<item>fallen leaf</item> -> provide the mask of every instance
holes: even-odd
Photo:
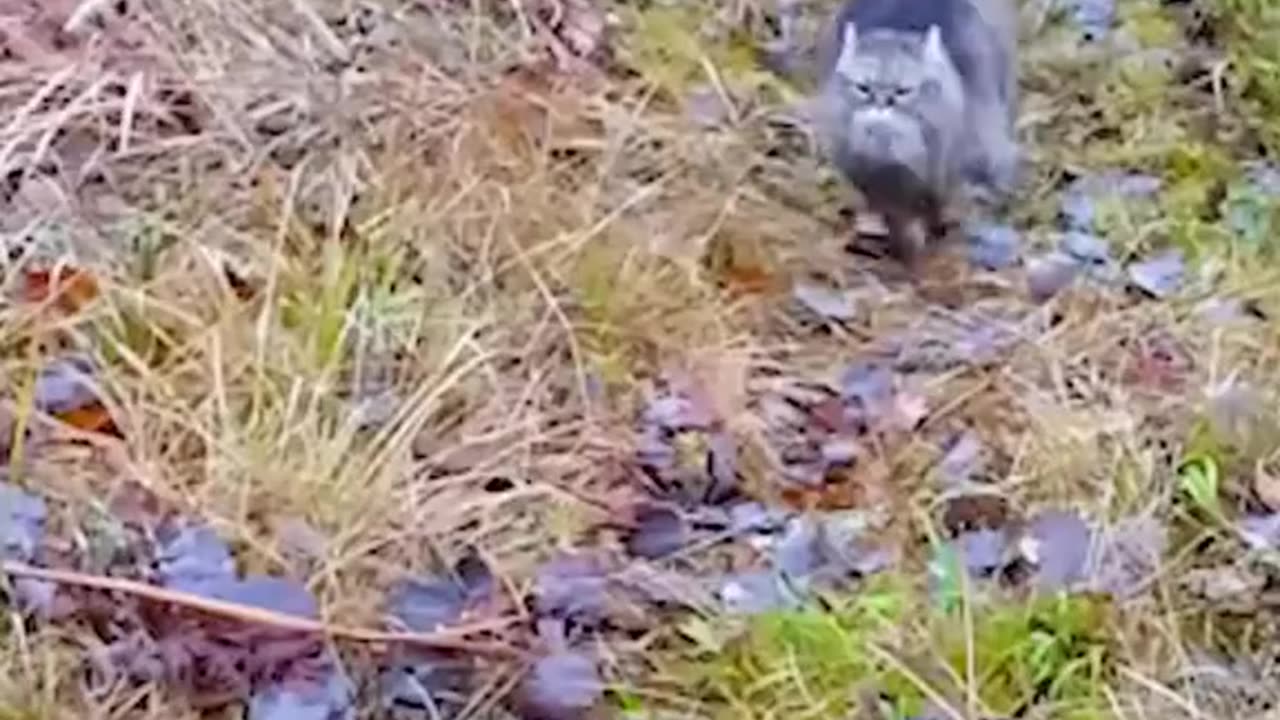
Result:
[[[988,576],[1004,567],[1009,560],[1009,538],[1005,529],[984,529],[960,533],[955,542],[958,553],[968,571],[979,578]]]
[[[110,435],[121,436],[112,416],[106,408],[100,404],[90,406],[78,408],[54,414],[58,420],[70,426],[84,431],[95,432]]]
[[[774,549],[773,566],[789,581],[807,584],[814,581],[839,583],[847,578],[872,574],[887,568],[896,557],[893,553],[880,546],[867,512],[854,510],[818,512],[792,517]]]
[[[1070,258],[1056,253],[1043,258],[1036,258],[1029,261],[1026,272],[1028,291],[1033,302],[1042,303],[1069,287],[1080,273],[1081,265]]]
[[[519,686],[516,695],[520,716],[526,720],[573,720],[583,717],[603,697],[604,685],[594,660],[581,652],[561,651],[540,658]]]
[[[345,673],[336,667],[322,678],[286,679],[272,683],[252,694],[247,707],[247,720],[352,720],[356,717],[355,696],[355,687]]]
[[[1039,587],[1049,589],[1067,588],[1083,579],[1091,546],[1092,537],[1090,529],[1076,513],[1059,510],[1046,510],[1030,519],[1026,533],[1019,545],[1025,558],[1036,568],[1034,580]]]
[[[729,518],[728,529],[732,534],[761,533],[769,533],[781,528],[789,518],[789,514],[783,510],[768,507],[758,501],[744,501],[733,505],[728,510]]]
[[[1242,537],[1249,546],[1256,550],[1273,550],[1280,549],[1280,513],[1260,514],[1247,515],[1239,522],[1239,529]]]
[[[487,565],[477,557],[469,554],[458,561],[449,576],[417,576],[400,580],[388,594],[388,611],[408,628],[421,632],[428,632],[457,622],[469,606],[482,600],[493,590],[493,577]]]
[[[729,293],[736,296],[753,295],[762,295],[770,292],[781,283],[779,279],[765,267],[751,264],[739,263],[732,263],[727,267],[723,268],[721,272]]]
[[[1134,286],[1156,299],[1163,299],[1176,292],[1185,271],[1185,264],[1180,250],[1173,249],[1164,252],[1148,260],[1130,265],[1128,271],[1130,279]]]
[[[380,671],[378,679],[380,706],[386,713],[425,713],[427,717],[455,717],[466,705],[471,696],[473,680],[472,660],[451,654],[416,648],[400,650],[388,665]]]
[[[798,282],[792,288],[793,297],[801,304],[809,310],[819,316],[827,319],[841,321],[851,321],[856,315],[856,308],[849,294],[845,292],[841,292],[819,284],[806,282]]]
[[[1059,241],[1058,249],[1065,256],[1085,267],[1102,267],[1111,265],[1114,261],[1111,255],[1111,247],[1106,239],[1088,232],[1072,231],[1064,234]]]
[[[535,581],[535,609],[537,615],[575,621],[594,626],[608,617],[610,603],[608,595],[609,573],[600,560],[593,556],[583,553],[570,553],[561,555],[542,565],[537,571]]]
[[[975,266],[988,270],[999,270],[1013,265],[1018,261],[1022,238],[1017,230],[1007,225],[983,222],[967,228],[968,253],[969,261]]]
[[[64,413],[99,404],[99,395],[93,379],[97,371],[92,358],[82,354],[73,354],[60,357],[48,363],[43,367],[35,380],[33,402],[39,410],[52,414]]]
[[[0,547],[5,557],[23,562],[30,562],[43,538],[47,509],[43,499],[8,483],[0,483],[0,533]]]
[[[5,558],[27,563],[32,562],[44,537],[47,508],[44,500],[8,483],[0,483],[0,552]],[[46,617],[52,614],[58,586],[52,583],[28,578],[19,578],[13,581],[17,603],[22,609]]]
[[[845,370],[840,381],[841,395],[846,404],[845,417],[866,428],[881,426],[895,409],[895,389],[893,371],[887,366],[878,362],[865,361],[853,364]]]
[[[69,313],[74,313],[90,303],[98,296],[99,292],[97,280],[87,271],[65,266],[59,266],[54,269],[28,269],[24,271],[24,283],[23,296],[26,302],[37,303],[53,302],[60,310]]]
[[[978,474],[982,469],[981,462],[984,446],[976,433],[970,430],[954,435],[944,448],[944,455],[939,464],[939,474],[944,487],[957,489]]]
[[[719,595],[726,611],[733,614],[753,615],[780,609],[796,608],[801,604],[802,598],[780,574],[767,571],[755,571],[732,576],[723,583]]]
[[[928,415],[928,402],[924,396],[906,391],[896,394],[894,404],[894,426],[902,430],[910,431],[916,429],[919,425]]]
[[[179,523],[173,526],[162,528],[157,532],[156,562],[161,584],[170,588],[207,595],[217,588],[236,579],[235,567],[229,546],[208,526]]]
[[[214,586],[214,590],[210,595],[224,600],[306,618],[319,619],[319,606],[313,595],[301,584],[292,580],[262,575],[251,575],[242,579],[229,581]]]
[[[626,542],[627,549],[631,554],[648,559],[655,559],[675,552],[684,547],[688,540],[688,529],[684,519],[678,511],[669,508],[655,507],[646,507],[637,513],[636,526],[629,535]]]

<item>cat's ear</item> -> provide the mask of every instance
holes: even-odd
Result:
[[[949,65],[951,60],[943,43],[940,27],[936,24],[931,24],[925,34],[922,49],[922,57],[925,64],[931,67],[937,67]]]
[[[844,25],[843,34],[841,40],[841,48],[836,67],[837,71],[843,74],[850,70],[853,65],[857,50],[857,29],[856,24],[850,22]]]

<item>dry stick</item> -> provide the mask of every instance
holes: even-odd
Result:
[[[35,567],[12,561],[1,561],[0,568],[4,574],[109,591],[116,591],[159,602],[185,607],[206,613],[244,622],[271,626],[280,629],[371,643],[402,643],[430,648],[459,650],[517,659],[525,658],[525,652],[508,645],[467,640],[465,636],[472,633],[501,628],[516,622],[518,617],[478,622],[428,633],[384,631],[362,628],[339,626],[244,604],[209,598],[191,593],[163,588],[132,580]]]

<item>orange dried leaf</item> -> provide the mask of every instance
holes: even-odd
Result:
[[[779,284],[777,278],[767,270],[759,266],[751,265],[732,265],[724,270],[723,274],[729,291],[735,294],[765,294],[775,290]]]
[[[40,303],[52,301],[62,310],[69,313],[77,311],[95,299],[99,293],[98,284],[95,278],[86,271],[64,267],[54,271],[46,269],[29,269],[25,271],[23,297],[27,302]]]
[[[59,413],[56,416],[59,420],[73,427],[81,430],[119,436],[119,433],[110,414],[102,404],[94,404]]]

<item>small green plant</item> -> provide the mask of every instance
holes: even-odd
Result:
[[[1219,517],[1221,513],[1219,501],[1220,477],[1219,464],[1214,455],[1208,452],[1197,452],[1184,457],[1178,468],[1179,487],[1195,507],[1213,517]]]

